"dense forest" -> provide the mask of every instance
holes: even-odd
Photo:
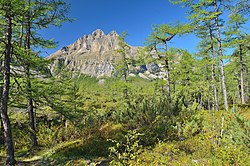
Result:
[[[74,21],[66,15],[70,12],[69,4],[62,0],[0,0],[0,27],[1,31],[0,48],[0,85],[1,97],[0,108],[1,119],[0,142],[1,165],[110,165],[118,166],[141,165],[250,165],[250,74],[250,37],[247,25],[250,12],[250,0],[170,0],[173,4],[181,6],[187,10],[188,23],[177,22],[172,24],[155,25],[145,41],[145,46],[139,48],[136,56],[128,56],[129,45],[125,42],[126,38],[126,33],[119,35],[119,48],[114,52],[119,58],[114,63],[114,73],[112,77],[105,77],[97,78],[81,74],[60,64],[51,72],[49,67],[53,60],[43,58],[37,48],[49,49],[55,46],[56,42],[44,39],[39,32],[52,26],[61,26],[66,22]],[[194,53],[179,48],[169,47],[171,39],[191,34],[199,38],[198,52]],[[156,77],[152,79],[143,79],[133,72],[132,66],[139,66],[150,63],[157,64],[162,67],[154,71]],[[159,77],[163,73],[164,77]]]

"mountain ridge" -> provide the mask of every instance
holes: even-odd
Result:
[[[63,65],[72,71],[80,72],[80,73],[92,76],[99,77],[106,76],[111,77],[114,70],[113,64],[117,57],[115,51],[119,48],[118,39],[119,35],[116,31],[112,31],[106,35],[100,28],[88,35],[85,35],[77,40],[71,44],[63,47],[59,50],[47,57],[47,59],[54,59],[54,60],[50,67],[51,71],[55,71],[58,66]],[[137,53],[138,47],[130,46],[128,52],[129,56],[135,56]]]

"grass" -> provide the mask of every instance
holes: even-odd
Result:
[[[51,148],[37,147],[32,150],[32,153],[29,149],[22,150],[16,153],[16,160],[18,161],[18,165],[28,165],[26,166],[32,165],[37,166],[44,165],[48,166],[73,165],[87,165],[91,163],[98,164],[107,162],[106,158],[108,157],[108,148],[111,143],[106,140],[98,138],[93,138],[90,140],[84,141],[79,139],[71,142],[67,142],[61,143]],[[0,165],[4,165],[5,160],[5,156],[2,155],[0,158]]]

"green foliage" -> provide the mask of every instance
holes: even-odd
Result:
[[[220,141],[220,144],[217,146],[215,146],[215,156],[220,159],[225,163],[240,165],[245,164],[247,160],[248,162],[249,156],[248,157],[249,149],[249,129],[250,125],[250,121],[243,118],[241,114],[235,113],[228,113],[225,118],[226,120],[224,128],[224,132],[223,136]]]
[[[234,13],[243,4],[228,8],[231,13],[227,23],[220,20],[220,26],[227,25],[223,34],[225,40],[221,40],[223,47],[234,48],[230,63],[225,64],[228,98],[232,105],[232,112],[216,111],[210,107],[215,103],[215,97],[212,91],[214,85],[221,105],[222,99],[219,77],[221,77],[217,64],[222,57],[217,57],[219,49],[216,44],[220,39],[215,37],[215,26],[214,21],[220,18],[225,12],[221,8],[213,9],[216,1],[210,0],[188,1],[184,0],[176,1],[189,7],[190,11],[189,16],[190,24],[169,24],[155,25],[146,43],[147,47],[140,49],[140,56],[134,59],[129,57],[130,46],[125,42],[126,33],[119,37],[119,47],[116,51],[117,61],[114,65],[115,69],[114,78],[96,78],[69,71],[60,60],[52,77],[47,69],[48,62],[23,45],[23,41],[19,41],[20,26],[25,23],[16,18],[22,17],[26,22],[31,21],[32,46],[52,47],[55,43],[49,40],[42,39],[36,31],[41,28],[47,28],[51,25],[59,26],[63,22],[71,20],[65,17],[69,6],[63,1],[48,1],[44,4],[40,4],[40,1],[31,1],[29,6],[26,1],[11,1],[1,0],[0,22],[5,23],[3,9],[7,3],[11,3],[14,24],[12,65],[16,67],[11,79],[11,94],[9,104],[14,139],[16,144],[17,156],[23,159],[42,153],[39,160],[49,165],[73,165],[102,164],[111,161],[109,165],[249,165],[250,141],[250,135],[249,108],[239,107],[234,103],[239,103],[239,74],[240,56],[243,56],[244,81],[249,83],[250,79],[248,72],[250,68],[249,64],[249,35],[245,34],[244,25],[247,20],[242,12]],[[135,64],[147,64],[151,62],[158,64],[169,73],[168,79],[158,78],[154,80],[145,80],[138,77],[127,77],[132,71]],[[193,32],[202,40],[199,45],[199,52],[194,55],[184,50],[167,48],[167,43],[176,35],[181,35]],[[41,147],[32,150],[28,143],[29,123],[26,114],[27,100],[30,96],[34,102],[36,118],[37,137]],[[168,81],[171,94],[171,101],[166,95],[166,85]],[[34,18],[28,18],[27,12],[34,12]],[[26,70],[25,77],[20,70],[20,65]],[[222,7],[228,6],[226,1],[221,1]],[[26,27],[21,32],[27,36]],[[6,149],[1,146],[1,154]],[[1,26],[2,36],[5,30]],[[211,79],[213,70],[215,78]],[[50,17],[54,17],[51,21],[47,22]],[[2,75],[0,75],[0,83],[2,83]],[[245,95],[249,96],[248,88]],[[0,50],[4,49],[0,43]],[[27,87],[29,81],[32,86]]]
[[[247,156],[249,149],[249,122],[244,116],[237,113],[223,113],[225,120],[223,136],[224,137],[220,138],[220,131],[222,111],[216,112],[214,116],[212,111],[201,111],[198,103],[192,97],[195,91],[200,91],[194,88],[197,84],[194,68],[190,63],[193,62],[191,55],[185,53],[186,57],[180,57],[180,66],[175,66],[180,71],[185,74],[174,79],[179,80],[189,79],[189,84],[184,83],[178,85],[178,89],[184,88],[182,93],[176,93],[172,103],[168,103],[161,88],[165,81],[148,81],[138,78],[130,78],[127,84],[129,91],[131,105],[127,105],[121,86],[125,81],[112,78],[105,78],[105,84],[99,84],[98,79],[85,76],[73,79],[64,78],[59,81],[48,81],[48,90],[40,89],[40,94],[51,92],[48,96],[52,99],[54,104],[64,107],[55,107],[56,112],[50,116],[52,109],[45,105],[40,107],[37,111],[38,116],[37,119],[40,120],[43,114],[48,114],[47,120],[39,122],[37,127],[39,143],[44,147],[51,148],[59,144],[63,145],[65,143],[80,139],[84,142],[68,148],[59,148],[55,153],[47,156],[45,162],[52,162],[58,160],[53,164],[58,165],[61,163],[85,163],[85,161],[80,160],[82,156],[89,158],[109,157],[108,146],[114,155],[111,157],[113,165],[141,165],[170,164],[182,165],[194,163],[209,165],[216,164],[241,164],[247,161]],[[14,130],[15,134],[15,139],[19,140],[17,148],[21,155],[25,154],[29,146],[27,143],[28,138],[27,130]],[[72,123],[64,118],[62,110],[68,112],[65,116],[72,114],[74,118]],[[27,119],[23,119],[23,116],[12,116],[17,120],[21,118],[24,124]],[[78,111],[73,111],[76,103]],[[192,71],[185,73],[185,68]],[[70,100],[76,95],[78,99]],[[115,140],[112,142],[107,142],[107,139]],[[77,157],[72,159],[72,155]]]
[[[121,36],[118,37],[118,44],[119,48],[116,50],[117,56],[118,57],[116,61],[116,63],[114,63],[115,72],[117,73],[113,74],[119,77],[122,76],[125,82],[126,80],[127,82],[127,78],[129,73],[129,64],[131,65],[132,58],[130,57],[128,57],[128,53],[127,52],[129,51],[130,47],[125,41],[125,36],[126,38],[127,34],[126,32],[123,32]]]
[[[142,152],[142,145],[140,145],[140,139],[143,134],[140,133],[136,130],[129,130],[127,134],[125,135],[124,139],[120,141],[112,140],[111,140],[114,144],[114,146],[109,148],[111,158],[113,159],[110,163],[110,165],[131,165],[131,166],[138,161],[138,154],[139,156]]]

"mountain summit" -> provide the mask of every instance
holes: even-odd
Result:
[[[85,35],[80,38],[72,44],[64,47],[49,56],[48,59],[56,59],[51,66],[51,71],[55,70],[58,66],[63,65],[70,69],[70,70],[80,72],[80,73],[97,77],[106,76],[111,76],[113,69],[113,64],[116,57],[115,54],[115,50],[118,49],[118,34],[115,30],[106,35],[102,30],[98,29],[91,34]],[[137,48],[131,46],[130,51],[131,56],[135,55],[137,51]]]

